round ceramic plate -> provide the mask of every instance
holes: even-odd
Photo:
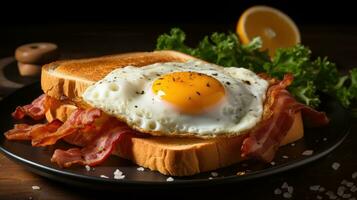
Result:
[[[305,137],[297,142],[281,147],[272,163],[265,163],[250,161],[245,161],[229,167],[216,170],[215,173],[209,172],[187,177],[173,177],[173,181],[167,181],[168,177],[148,169],[143,169],[136,165],[128,161],[115,156],[112,156],[102,164],[88,171],[82,166],[74,167],[67,169],[62,169],[50,162],[53,151],[58,148],[69,148],[70,145],[60,142],[54,146],[43,148],[36,148],[31,146],[30,142],[26,141],[10,141],[6,140],[2,133],[0,136],[0,151],[15,161],[25,166],[30,170],[38,174],[55,180],[86,187],[101,188],[106,189],[142,187],[149,188],[165,186],[166,187],[183,187],[200,186],[216,184],[238,182],[261,177],[288,170],[308,163],[322,157],[330,152],[342,142],[349,132],[349,118],[347,113],[335,100],[324,97],[323,104],[320,109],[325,111],[331,120],[330,124],[326,127],[310,129],[305,129]],[[0,132],[3,133],[12,128],[14,124],[19,122],[12,119],[11,114],[18,105],[28,104],[35,98],[41,94],[40,84],[36,83],[18,90],[0,102],[0,113],[1,123]],[[114,179],[113,173],[117,168],[124,173],[125,179]],[[302,155],[305,150],[313,150],[313,155]],[[107,177],[103,179],[103,175]]]

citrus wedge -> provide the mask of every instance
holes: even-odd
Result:
[[[240,17],[236,27],[236,31],[243,44],[249,43],[253,38],[258,36],[261,37],[263,43],[262,50],[268,50],[270,56],[274,56],[275,50],[279,48],[291,47],[301,42],[299,30],[296,25],[291,18],[282,12],[277,9],[271,7],[265,6],[253,6],[245,11]]]

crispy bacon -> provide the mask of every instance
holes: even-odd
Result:
[[[242,153],[242,157],[254,157],[269,162],[273,159],[276,152],[281,142],[286,135],[293,123],[295,112],[301,111],[304,117],[308,117],[313,124],[320,126],[328,123],[329,121],[325,113],[319,112],[296,101],[285,88],[290,85],[293,80],[293,75],[285,75],[282,81],[268,88],[267,99],[264,106],[264,112],[262,121],[254,128],[250,132],[248,137],[244,141],[241,149]]]
[[[35,146],[44,146],[51,145],[55,144],[58,140],[66,136],[74,133],[78,131],[85,132],[91,131],[96,128],[94,125],[95,119],[99,118],[100,117],[102,113],[99,109],[93,108],[85,110],[81,109],[78,109],[72,113],[68,119],[64,122],[62,126],[57,129],[57,131],[50,133],[46,133],[46,134],[39,132],[35,132],[31,134],[32,140],[32,145]]]
[[[105,130],[98,134],[96,138],[94,138],[91,142],[81,149],[77,148],[73,148],[66,150],[56,149],[50,161],[57,163],[61,167],[69,167],[74,164],[94,166],[103,162],[112,152],[114,150],[117,143],[120,142],[124,135],[129,134],[135,134],[135,131],[131,129],[123,123],[119,123],[116,125],[109,129]]]
[[[59,120],[53,120],[52,122],[45,124],[37,124],[33,125],[23,124],[16,124],[13,129],[10,130],[5,133],[5,137],[9,140],[31,140],[33,134],[50,134],[56,131],[62,124],[63,123]]]
[[[22,119],[26,116],[28,116],[35,120],[40,120],[44,118],[46,110],[45,105],[46,96],[47,95],[43,94],[37,98],[30,104],[23,106],[18,106],[14,112],[13,111],[12,116],[16,119]]]

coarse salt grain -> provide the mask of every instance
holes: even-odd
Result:
[[[288,188],[288,186],[287,182],[284,182],[281,187],[282,189],[287,188]]]
[[[357,187],[356,186],[352,186],[350,189],[351,192],[357,192]]]
[[[309,156],[313,154],[315,152],[312,150],[305,150],[302,154],[302,155],[307,156]]]
[[[314,186],[310,186],[310,190],[313,191],[318,191],[320,187],[320,185],[312,185]]]
[[[211,180],[214,178],[210,177],[207,179]]]
[[[114,173],[114,179],[124,179],[125,177],[125,176],[122,171],[121,171],[118,169],[116,169]]]
[[[109,178],[109,177],[104,175],[100,175],[101,178]]]
[[[285,192],[284,194],[283,192],[283,197],[285,198],[289,198],[288,199],[292,197],[292,194],[287,192]]]
[[[349,194],[345,194],[341,197],[345,198],[349,198],[353,195]]]
[[[324,136],[323,141],[327,141],[327,137],[326,139]]]
[[[346,185],[347,187],[351,187],[355,184],[352,182],[347,182]]]
[[[342,196],[343,196],[344,192],[346,189],[344,186],[339,186],[337,190],[337,195]]]
[[[340,164],[336,162],[334,162],[331,167],[335,170],[338,170],[340,166]]]
[[[355,179],[357,178],[357,172],[355,172],[352,174],[352,178]]]
[[[31,189],[35,190],[39,190],[42,189],[38,186],[35,185],[31,187],[33,188]]]
[[[175,180],[171,177],[169,177],[165,180],[168,182],[171,182]]]
[[[137,171],[143,171],[146,170],[142,167],[139,167],[138,166]]]
[[[295,146],[295,143],[293,143],[289,144],[293,147]]]
[[[292,194],[294,189],[292,186],[288,186],[287,190],[289,191],[287,192]]]
[[[274,191],[274,194],[277,195],[281,194],[282,192],[282,190],[278,188],[277,187]]]
[[[276,163],[272,161],[271,163],[270,161],[270,163],[273,167]]]
[[[217,177],[218,175],[218,173],[216,172],[211,172],[211,174],[213,177]]]
[[[288,156],[284,155],[281,157],[285,159],[290,158]]]
[[[90,171],[91,169],[92,168],[88,165],[85,165],[85,167],[86,171]]]

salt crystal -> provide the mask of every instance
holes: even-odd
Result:
[[[287,191],[288,189],[288,193],[293,193],[293,189],[294,190],[292,186],[288,186]]]
[[[271,163],[270,161],[270,163],[273,167],[276,163],[272,161]]]
[[[347,182],[346,185],[347,187],[351,187],[355,184],[352,182]]]
[[[289,198],[288,199],[292,197],[292,194],[291,194],[287,192],[285,192],[284,194],[283,192],[283,197],[285,198]]]
[[[121,171],[118,169],[116,169],[114,173],[114,179],[124,179],[125,177],[125,176],[122,171]]]
[[[88,165],[85,165],[85,167],[86,171],[90,171],[91,169],[92,168]]]
[[[293,143],[289,144],[293,147],[295,146],[295,143]]]
[[[323,141],[327,141],[327,138],[325,137],[324,136]]]
[[[35,185],[31,187],[33,188],[31,189],[36,190],[40,190],[40,187]]]
[[[340,166],[340,164],[336,162],[334,162],[331,167],[335,170],[338,170]]]
[[[137,171],[143,171],[146,170],[142,167],[139,167],[138,166]]]
[[[101,178],[109,178],[109,177],[104,175],[100,175]]]
[[[343,196],[344,192],[346,189],[344,186],[339,186],[337,190],[337,195],[342,196]]]
[[[305,150],[302,154],[302,155],[307,156],[309,156],[313,154],[315,152],[312,150]]]
[[[357,178],[357,172],[355,172],[352,174],[352,178],[355,179]]]
[[[171,182],[175,180],[171,177],[169,177],[165,180],[168,182]]]
[[[286,159],[290,158],[288,156],[284,155],[283,154],[282,158]]]
[[[356,186],[352,186],[350,190],[352,192],[356,192],[357,191],[357,187]]]
[[[312,185],[314,186],[310,186],[310,190],[313,191],[318,191],[320,187],[320,185]]]
[[[218,175],[218,173],[216,172],[211,172],[211,174],[213,177],[217,177]]]
[[[274,194],[277,195],[281,194],[282,192],[282,190],[278,188],[277,187],[274,191]]]
[[[345,198],[349,198],[353,195],[349,194],[345,194],[341,197]]]
[[[214,178],[210,177],[207,179],[211,180]]]
[[[288,182],[284,182],[281,187],[281,188],[285,189],[283,188],[288,188],[289,187],[287,183]]]

